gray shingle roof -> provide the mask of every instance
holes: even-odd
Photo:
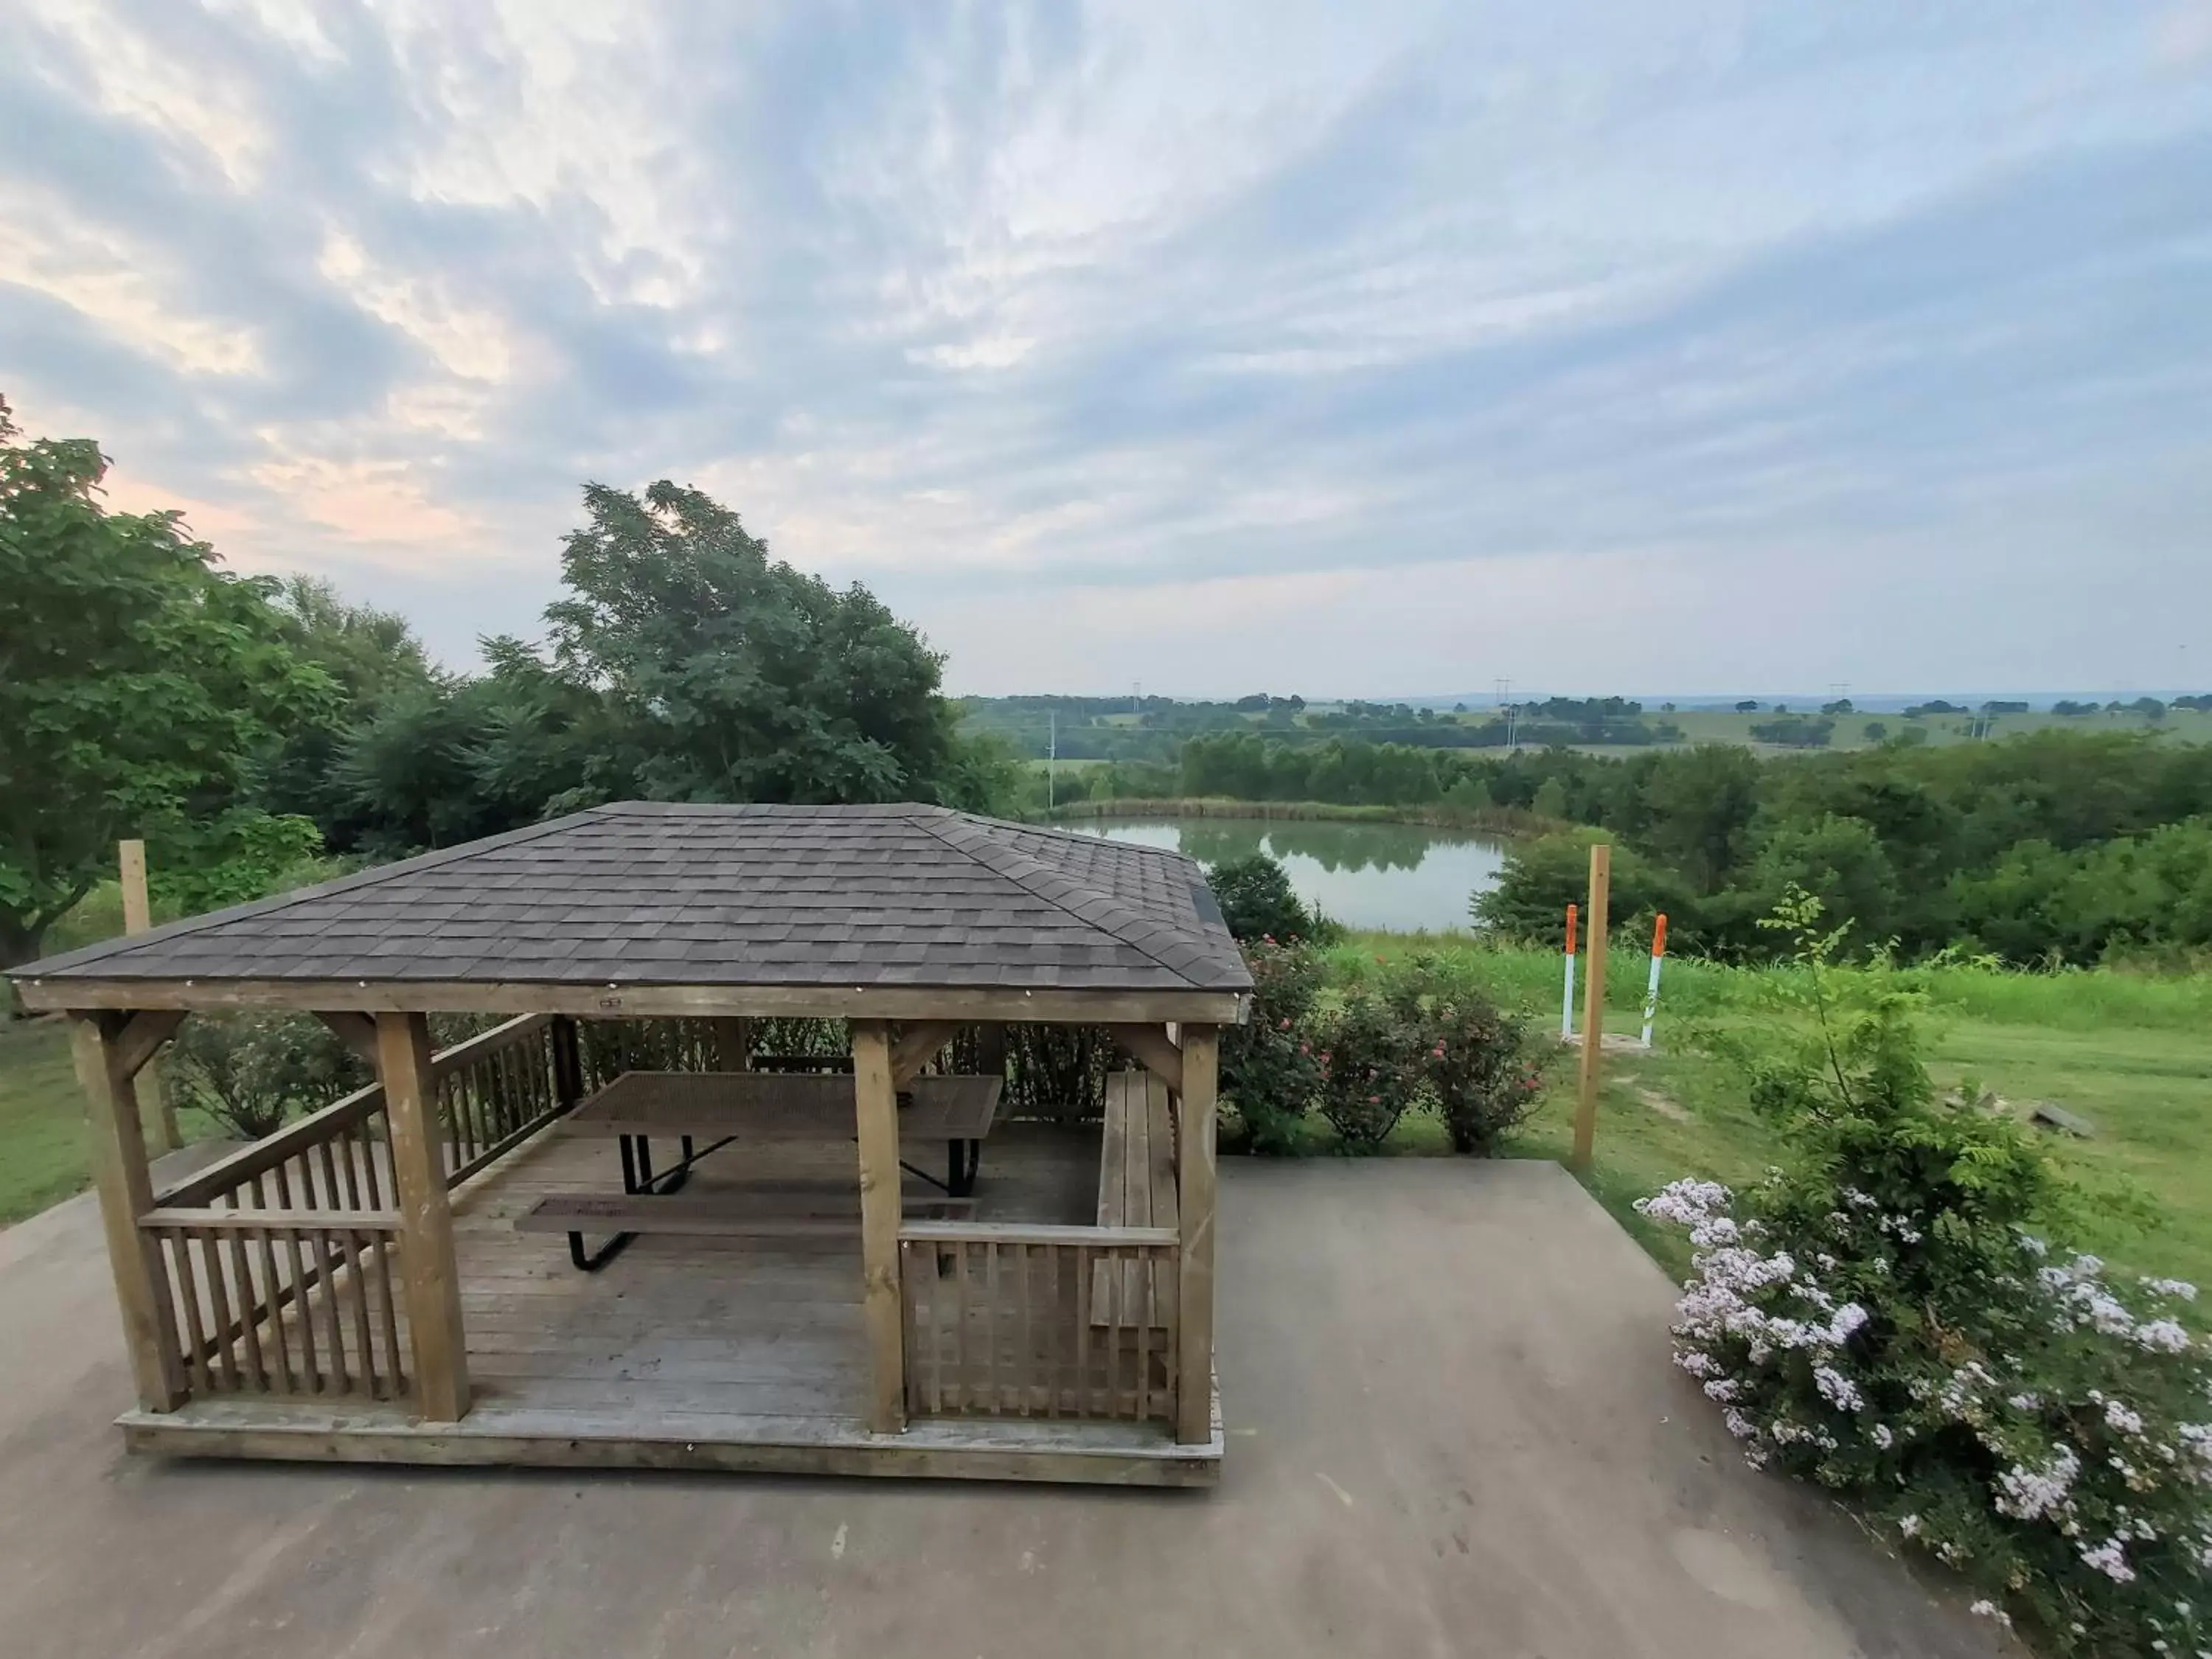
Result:
[[[620,803],[32,963],[13,971],[25,979],[520,981],[721,986],[904,986],[1132,990],[1245,991],[1251,983],[1197,864],[1178,853],[992,820],[921,805],[830,807]]]

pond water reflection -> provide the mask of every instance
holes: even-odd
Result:
[[[1218,817],[1084,819],[1059,826],[1115,840],[1178,849],[1207,865],[1263,851],[1280,860],[1300,897],[1351,927],[1398,931],[1465,929],[1470,896],[1495,884],[1508,850],[1503,842],[1419,825],[1373,822]]]

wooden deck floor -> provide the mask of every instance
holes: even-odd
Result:
[[[562,1236],[517,1232],[514,1219],[551,1192],[620,1192],[619,1156],[614,1141],[555,1132],[526,1145],[454,1193],[453,1209],[473,1404],[461,1424],[423,1425],[398,1404],[356,1398],[237,1396],[196,1399],[174,1413],[129,1413],[120,1420],[131,1447],[171,1453],[407,1462],[703,1468],[1197,1485],[1216,1478],[1221,1445],[1181,1446],[1154,1424],[928,1419],[893,1437],[869,1435],[862,1422],[868,1374],[858,1238],[825,1242],[641,1235],[597,1273],[574,1270]],[[1096,1217],[1099,1131],[1018,1124],[1002,1127],[988,1141],[975,1194],[977,1220],[1089,1224]],[[857,1178],[849,1148],[731,1147],[699,1164],[685,1190],[705,1194],[740,1180]]]
[[[858,1237],[832,1243],[641,1235],[598,1273],[577,1273],[561,1236],[518,1233],[514,1220],[551,1192],[620,1192],[618,1152],[611,1140],[553,1134],[522,1150],[455,1195],[455,1232],[472,1389],[480,1404],[520,1409],[622,1408],[647,1418],[860,1416],[864,1407],[868,1363],[860,1314],[861,1267]],[[988,1140],[976,1192],[978,1220],[1088,1222],[1096,1202],[1097,1133],[1011,1124]],[[685,1191],[706,1195],[743,1178],[856,1179],[850,1150],[763,1146],[719,1152],[696,1167]],[[910,1191],[932,1190],[909,1177]]]

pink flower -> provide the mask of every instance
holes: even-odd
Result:
[[[1431,1050],[1433,1057],[1439,1059],[1444,1058],[1445,1054],[1445,1048],[1440,1043]]]
[[[1370,1104],[1380,1104],[1380,1098],[1379,1095],[1370,1095],[1369,1098]]]
[[[1285,1016],[1279,1021],[1279,1029],[1287,1030],[1290,1027],[1291,1021]]]

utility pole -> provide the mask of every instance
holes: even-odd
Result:
[[[1050,811],[1056,804],[1056,708],[1048,711],[1048,807]]]

